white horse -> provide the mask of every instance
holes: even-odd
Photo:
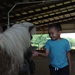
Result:
[[[19,69],[20,68],[21,68],[24,62],[24,54],[30,46],[31,35],[36,33],[36,31],[35,27],[33,28],[34,25],[32,23],[24,22],[26,23],[22,23],[13,25],[13,26],[2,33],[0,33],[0,75],[18,75]],[[29,29],[30,28],[32,29]]]

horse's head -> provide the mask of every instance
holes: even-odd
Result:
[[[30,35],[32,38],[32,35],[36,33],[36,28],[33,24],[28,22],[23,22],[25,23],[15,24],[11,27],[16,27],[14,28],[19,27],[23,27],[27,29],[28,29]]]
[[[36,32],[34,25],[32,23],[24,22],[26,23],[15,24],[10,28],[6,30],[2,33],[0,35],[0,54],[1,52],[0,56],[1,54],[5,59],[7,62],[4,63],[7,63],[8,66],[10,66],[10,70],[7,72],[11,71],[9,75],[12,75],[12,71],[13,73],[16,72],[15,70],[17,66],[20,67],[22,67],[24,62],[24,53],[26,53],[28,48],[29,48],[31,43],[30,39],[31,41],[30,36],[35,33],[35,30]],[[5,61],[2,62],[3,58],[2,61],[0,58],[0,62],[2,63]],[[2,68],[0,68],[1,70],[5,70]],[[9,62],[7,60],[11,60]],[[5,51],[5,55],[4,53]],[[18,67],[17,69],[19,69]],[[14,68],[14,72],[13,70]],[[8,58],[9,56],[9,59]]]
[[[26,27],[27,28],[28,28],[31,38],[32,40],[32,35],[36,33],[36,29],[34,25],[32,23],[26,22],[21,24]]]

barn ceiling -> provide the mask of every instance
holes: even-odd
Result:
[[[39,1],[29,2],[31,1],[27,2],[24,2],[24,0],[19,0],[19,3],[18,0],[0,0],[0,24],[4,26],[8,24],[8,17],[9,19],[9,25],[12,25],[16,23],[24,22],[27,21],[25,22],[30,22],[34,24],[37,28],[39,31],[39,29],[48,27],[48,25],[55,23],[63,23],[73,21],[75,20],[75,0],[68,0],[52,1]],[[9,18],[8,15],[8,11],[9,13]]]

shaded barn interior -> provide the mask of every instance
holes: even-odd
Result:
[[[65,33],[75,33],[75,0],[59,0],[53,1],[55,0],[51,1],[53,0],[49,1],[49,0],[42,1],[44,0],[39,1],[41,0],[14,0],[16,1],[12,0],[0,0],[0,24],[3,28],[4,30],[8,28],[9,27],[10,27],[14,24],[16,24],[24,22],[30,22],[34,24],[36,26],[37,34],[40,33],[42,34],[47,33],[48,26],[54,23],[60,23],[63,29],[62,32]],[[48,62],[49,61],[48,58],[38,57],[34,57],[33,59],[35,62],[35,71],[34,75],[49,75]],[[75,75],[75,58],[74,60],[75,56],[75,52],[71,52],[72,58],[72,74],[70,75]]]

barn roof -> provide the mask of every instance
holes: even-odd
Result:
[[[28,2],[14,2],[14,0],[9,0],[5,2],[2,1],[4,0],[1,0],[0,3],[0,24],[3,25],[7,25],[8,23],[8,17],[9,19],[9,24],[12,25],[16,23],[24,22],[27,21],[25,22],[30,22],[34,24],[37,28],[38,31],[39,29],[48,27],[48,25],[55,23],[60,23],[62,24],[66,22],[67,23],[75,20],[75,0],[70,0],[54,1],[44,1]],[[9,13],[9,18],[8,16]]]

